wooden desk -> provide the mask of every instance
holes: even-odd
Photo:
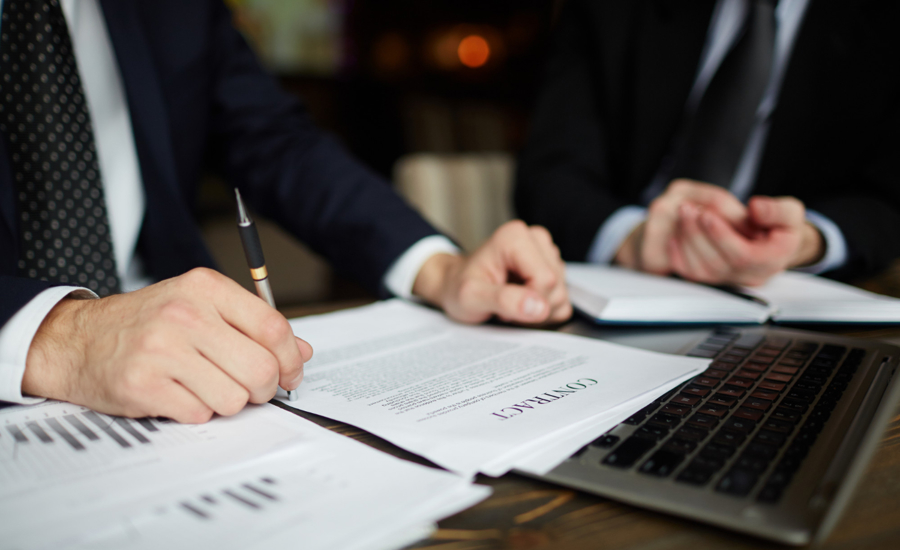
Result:
[[[614,549],[666,550],[688,548],[692,550],[782,548],[786,547],[702,524],[644,510],[592,495],[562,488],[514,474],[509,474],[497,479],[481,476],[476,481],[494,488],[494,494],[482,503],[440,522],[438,530],[429,538],[408,548],[442,550],[507,550],[542,549],[569,550],[599,548]],[[821,549],[876,549],[895,550],[900,548],[900,413],[894,417],[884,438],[842,519]],[[301,412],[300,415],[332,430],[399,457],[426,464],[424,460],[362,430],[316,415]],[[293,309],[283,311],[289,318],[337,310],[362,305],[368,302],[356,301]],[[868,331],[842,332],[858,337],[884,339],[900,345],[900,329],[879,329]]]

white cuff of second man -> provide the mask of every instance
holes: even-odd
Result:
[[[818,274],[840,268],[846,263],[848,254],[845,237],[839,227],[829,218],[815,211],[807,210],[806,219],[819,230],[824,239],[825,253],[820,261],[812,265],[798,268],[793,270],[814,274]]]
[[[616,254],[624,241],[637,226],[647,218],[647,208],[632,205],[621,207],[608,217],[599,230],[588,252],[586,261],[592,263],[607,264],[612,262]]]
[[[433,235],[419,240],[398,258],[390,267],[384,277],[383,284],[395,296],[411,300],[413,287],[416,277],[426,261],[434,255],[439,253],[460,254],[460,249],[446,237],[441,235]]]
[[[60,286],[48,289],[39,294],[18,311],[0,330],[0,401],[22,404],[33,404],[45,400],[41,398],[23,396],[21,390],[28,352],[34,336],[44,319],[57,303],[74,292],[80,291],[92,294],[89,290],[78,287]]]

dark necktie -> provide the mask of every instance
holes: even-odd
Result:
[[[730,187],[754,124],[756,112],[768,83],[773,63],[776,29],[773,0],[751,0],[742,33],[714,75],[686,129],[672,177],[685,177]]]
[[[3,68],[0,84],[0,129],[6,139],[16,185],[20,219],[20,244],[19,271],[26,277],[85,286],[103,296],[120,292],[91,121],[66,22],[58,0],[4,0],[0,33],[0,56]]]

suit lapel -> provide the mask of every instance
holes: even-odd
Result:
[[[11,237],[16,238],[18,234],[16,227],[16,198],[12,173],[5,139],[0,139],[0,216]]]
[[[680,125],[686,101],[694,81],[706,37],[715,0],[680,2],[672,0],[654,0],[642,4],[643,13],[639,15],[634,51],[635,61],[633,119],[630,138],[633,154],[630,164],[634,170],[630,179],[638,194],[647,186],[659,167],[659,162],[671,149],[673,137]]]
[[[100,0],[114,50],[122,76],[145,187],[149,202],[151,193],[161,192],[165,194],[177,193],[177,173],[171,147],[169,123],[162,91],[145,32],[138,16],[139,0]]]

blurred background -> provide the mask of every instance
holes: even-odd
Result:
[[[423,215],[470,250],[478,246],[498,225],[512,217],[510,198],[514,154],[525,138],[530,107],[541,74],[549,36],[561,0],[418,0],[227,0],[236,24],[269,69],[281,80],[284,88],[302,98],[316,123],[342,140],[355,155],[388,179]],[[276,299],[280,307],[363,297],[366,293],[353,283],[332,273],[325,262],[270,224],[262,223],[261,231]],[[234,197],[222,182],[210,181],[203,189],[201,206],[205,236],[225,273],[252,289],[234,225]]]

